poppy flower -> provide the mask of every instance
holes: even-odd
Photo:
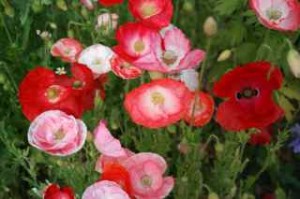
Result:
[[[216,96],[227,99],[226,101],[220,104],[217,111],[216,120],[224,129],[231,131],[239,131],[251,128],[260,128],[268,126],[275,122],[283,116],[283,111],[274,101],[272,96],[273,92],[281,87],[283,79],[281,71],[267,62],[253,62],[240,67],[240,66],[232,70],[221,77],[221,79],[214,84],[213,92]]]
[[[91,46],[90,46],[82,51],[79,56],[78,61],[78,63],[86,65],[93,73],[95,78],[97,78],[102,74],[104,74],[110,71],[111,69],[110,61],[113,55],[113,51],[108,47],[101,44],[96,44]]]
[[[75,62],[76,62],[78,56],[82,50],[83,49],[81,43],[78,41],[74,39],[70,38],[64,38],[59,40],[52,46],[51,51],[51,55],[55,57],[60,57],[63,61],[72,63]]]
[[[213,115],[214,109],[214,101],[212,97],[210,95],[203,92],[197,92],[197,91],[192,93],[191,98],[187,101],[188,105],[188,109],[185,115],[184,116],[184,120],[190,124],[194,126],[196,126],[200,127],[206,125],[211,119]]]
[[[169,25],[173,15],[173,7],[172,0],[129,0],[129,9],[134,17],[142,23],[152,28],[160,29]]]
[[[200,62],[204,60],[205,56],[205,52],[199,49],[191,50],[191,46],[190,42],[179,28],[173,27],[164,32],[162,38],[162,42],[158,43],[154,43],[154,48],[155,56],[157,60],[157,63],[152,65],[148,64],[141,63],[138,61],[134,62],[137,66],[143,69],[153,71],[159,71],[165,73],[170,73],[179,72],[183,70],[195,68],[200,64]]]
[[[119,77],[120,77],[123,79],[134,79],[140,76],[141,76],[143,71],[139,68],[126,61],[119,56],[115,55],[111,60],[111,64],[112,72]]]
[[[281,31],[295,31],[299,29],[300,25],[300,4],[298,0],[250,0],[250,6],[254,11],[258,17],[259,21],[265,26],[268,28]]]
[[[179,121],[182,117],[185,110],[186,110],[185,99],[189,92],[186,86],[181,82],[175,80],[169,79],[159,79],[143,85],[135,89],[126,95],[124,103],[125,108],[134,122],[149,128],[158,128],[167,126],[175,123]]]
[[[123,3],[123,0],[98,0],[99,4],[101,4],[103,6],[113,6],[114,5]]]
[[[38,149],[43,151],[51,155],[60,156],[67,156],[75,153],[79,151],[83,146],[85,142],[87,134],[87,128],[83,121],[75,119],[74,117],[63,112],[58,110],[51,110],[43,113],[34,119],[29,128],[28,133],[28,142],[33,146]]]
[[[73,95],[73,91],[72,87],[62,85],[53,71],[49,69],[41,67],[37,67],[29,72],[25,77],[21,83],[19,87],[19,99],[22,109],[23,114],[25,115],[27,119],[31,121],[38,115],[45,111],[57,109],[63,111],[76,117],[80,117],[83,113],[84,109],[82,105],[79,103],[77,98]]]
[[[129,173],[125,167],[118,163],[109,163],[111,164],[106,164],[105,166],[102,174],[100,180],[101,181],[105,180],[114,182],[120,185],[124,191],[125,190],[129,195],[132,195],[132,187]]]
[[[83,194],[82,199],[104,199],[108,198],[119,199],[130,199],[129,195],[116,183],[111,181],[103,180],[104,181],[97,182],[86,189]]]
[[[116,29],[118,25],[118,21],[119,17],[117,14],[113,13],[103,13],[98,16],[97,19],[96,29],[104,29],[104,31],[109,32],[107,31],[111,29],[115,30]]]
[[[159,199],[164,198],[169,195],[174,186],[175,181],[173,177],[165,177],[163,176],[167,168],[166,161],[160,156],[156,154],[152,153],[141,153],[131,156],[125,163],[125,167],[129,173],[132,185],[132,189],[133,193],[136,198],[155,198]]]
[[[47,185],[46,189],[43,194],[43,199],[75,199],[75,195],[74,192],[71,187],[64,187],[60,188],[59,185],[53,184],[52,184],[48,186]]]
[[[139,23],[135,23],[129,22],[119,27],[116,34],[116,39],[118,43],[117,46],[113,47],[114,52],[127,61],[132,63],[133,61],[139,63],[143,63],[145,62],[150,65],[156,64],[156,59],[153,50],[155,45],[156,45],[162,41],[158,32]],[[137,65],[134,62],[133,65]]]

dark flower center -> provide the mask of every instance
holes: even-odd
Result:
[[[259,93],[259,91],[257,89],[248,87],[246,88],[245,88],[239,92],[237,94],[237,99],[250,99],[257,96]]]
[[[283,13],[279,10],[272,8],[271,8],[267,10],[267,15],[270,20],[274,20],[274,21],[278,20],[282,17]]]
[[[152,184],[152,180],[150,176],[146,175],[144,175],[141,179],[141,181],[142,185],[146,187],[150,187]]]
[[[170,65],[174,64],[176,61],[178,57],[177,57],[176,53],[170,50],[166,51],[163,53],[162,59],[165,64]]]

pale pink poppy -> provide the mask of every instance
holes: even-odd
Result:
[[[104,13],[100,15],[97,18],[97,22],[96,27],[97,29],[101,28],[108,29],[113,29],[113,30],[117,28],[118,24],[118,22],[119,16],[117,14],[113,13]]]
[[[111,64],[112,72],[123,79],[134,79],[139,77],[142,75],[143,71],[139,68],[126,61],[119,56],[117,55],[115,55],[111,60]]]
[[[83,48],[80,42],[74,39],[70,38],[64,38],[59,40],[52,46],[51,51],[51,55],[55,57],[60,57],[63,61],[72,63],[77,61],[78,56],[81,52]]]
[[[126,154],[125,150],[123,149],[119,140],[113,137],[107,128],[105,122],[101,120],[97,128],[95,129],[94,134],[94,143],[98,151],[104,155],[114,157],[125,156]]]
[[[124,148],[125,154],[125,155],[117,157],[114,157],[101,154],[98,159],[96,163],[95,170],[96,171],[102,174],[104,166],[112,163],[118,163],[122,165],[128,158],[135,154],[133,152],[126,148]]]
[[[32,122],[28,131],[28,140],[30,144],[38,149],[43,151],[49,154],[57,156],[65,156],[73,154],[80,150],[83,146],[85,142],[87,134],[87,130],[86,126],[82,121],[75,118],[71,115],[67,115],[67,114],[61,111],[57,110],[51,110],[43,113],[36,117],[33,122]]]
[[[258,17],[259,21],[265,26],[268,28],[277,30],[282,31],[295,31],[299,29],[300,25],[300,5],[299,1],[295,0],[250,0],[250,6],[255,12]]]
[[[105,180],[96,183],[90,186],[85,190],[83,194],[82,199],[130,199],[129,195],[116,183],[111,181],[107,181]]]
[[[163,175],[167,168],[166,162],[163,157],[153,153],[140,153],[129,157],[124,164],[130,175],[133,191],[134,196],[138,199],[160,199],[164,198],[169,195],[174,186],[175,181],[173,177],[164,177]]]
[[[95,7],[93,1],[94,0],[80,0],[81,3],[89,10],[93,10]]]
[[[98,78],[101,74],[105,74],[111,70],[111,66],[110,61],[114,54],[112,50],[108,47],[101,44],[95,44],[91,46],[90,46],[82,51],[80,55],[79,54],[78,62],[87,66],[93,73],[95,78]]]

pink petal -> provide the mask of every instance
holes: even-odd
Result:
[[[178,69],[179,70],[194,68],[196,68],[205,58],[206,53],[204,51],[197,49],[188,53],[185,58],[181,61],[179,66]]]

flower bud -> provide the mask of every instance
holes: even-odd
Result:
[[[67,9],[67,5],[65,1],[66,0],[57,0],[56,2],[56,6],[60,9],[64,11],[67,11],[68,7]]]
[[[6,77],[4,73],[0,73],[0,84],[4,84],[6,81]]]
[[[33,0],[32,4],[31,5],[32,11],[35,13],[39,13],[43,10],[43,6],[40,0]]]
[[[242,199],[255,199],[255,196],[252,195],[247,193],[245,193],[242,195]]]
[[[216,20],[211,16],[207,18],[204,23],[203,28],[204,33],[209,37],[215,36],[217,34],[218,30],[218,26]]]
[[[50,25],[51,28],[53,29],[57,29],[57,27],[56,23],[51,22]]]
[[[290,67],[290,69],[293,74],[296,78],[300,78],[300,56],[299,52],[294,49],[292,49],[288,52],[287,59],[288,63]]]
[[[14,9],[11,5],[7,3],[6,5],[5,3],[5,10],[4,11],[6,15],[12,18],[14,17],[15,13]]]
[[[191,12],[195,9],[194,8],[193,4],[189,1],[185,1],[185,3],[183,5],[183,10],[187,12]]]
[[[153,71],[149,71],[149,73],[151,80],[160,79],[164,78],[164,74],[160,72]]]
[[[227,49],[223,51],[222,51],[218,57],[217,61],[220,62],[222,62],[228,60],[230,58],[232,54],[231,50]]]
[[[219,199],[219,197],[217,193],[211,192],[210,194],[209,192],[208,199]]]
[[[215,145],[215,149],[216,153],[222,153],[224,150],[224,145],[220,143],[218,143]]]

